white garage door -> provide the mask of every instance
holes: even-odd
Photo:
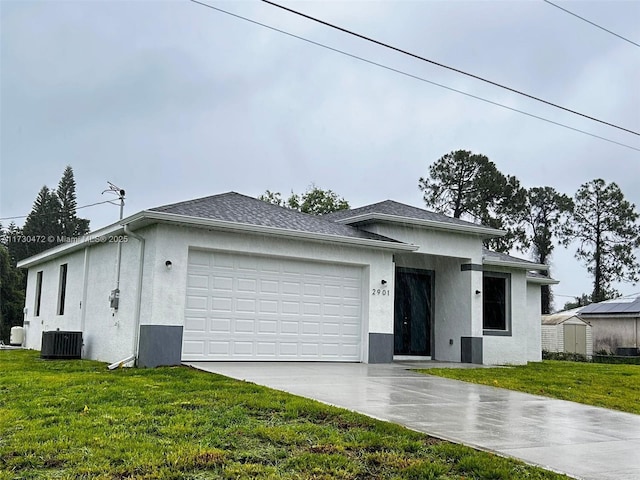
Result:
[[[279,258],[190,250],[189,257],[182,359],[192,361],[198,360],[331,361],[361,361],[362,268]]]

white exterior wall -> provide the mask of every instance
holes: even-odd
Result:
[[[188,228],[158,224],[134,232],[145,238],[144,271],[140,319],[141,325],[183,325],[189,248],[196,248],[355,265],[363,267],[363,361],[367,361],[368,349],[368,333],[380,333],[393,334],[393,282],[394,270],[391,252],[371,248],[288,239],[272,236],[210,231],[204,229]],[[138,285],[139,259],[139,241],[129,236],[127,242],[122,244],[122,257],[120,283],[120,303],[117,311],[110,308],[108,297],[116,285],[117,245],[113,243],[92,244],[88,248],[86,269],[89,280],[85,285],[85,251],[81,250],[29,268],[26,304],[28,308],[26,319],[26,347],[34,349],[41,349],[41,331],[46,330],[66,330],[83,331],[83,357],[113,363],[133,354],[134,324]],[[56,316],[60,264],[68,263],[65,316]],[[34,318],[36,272],[43,270],[41,316]],[[391,294],[371,296],[373,288],[388,288]],[[172,262],[170,270],[165,266],[166,259]],[[84,311],[79,306],[85,296]],[[380,283],[383,279],[388,282],[385,287]]]
[[[141,324],[162,325],[182,325],[184,316],[188,253],[190,248],[282,257],[353,265],[364,267],[363,304],[363,361],[367,361],[368,343],[368,333],[393,333],[393,295],[371,295],[371,289],[382,288],[381,280],[387,280],[386,288],[393,292],[393,276],[394,272],[391,252],[363,247],[288,239],[274,236],[227,232],[216,232],[192,228],[180,228],[167,225],[158,225],[156,233],[157,242],[155,246],[153,263],[149,269],[148,274],[153,276],[153,289],[149,303],[154,306],[150,314],[142,317]],[[172,268],[168,271],[165,265],[166,260],[172,261]]]
[[[51,330],[76,331],[80,330],[83,274],[84,266],[84,251],[79,251],[63,258],[53,260],[33,267],[28,270],[27,286],[25,302],[26,314],[24,318],[25,338],[24,344],[28,349],[41,349],[42,332]],[[68,265],[64,315],[57,315],[60,280],[60,266],[65,263]],[[37,271],[43,271],[41,294],[40,315],[35,317]]]
[[[86,357],[107,362],[115,362],[132,355],[134,351],[135,311],[138,293],[139,253],[140,243],[135,239],[129,236],[127,242],[122,244],[122,254],[120,280],[120,297],[118,310],[110,309],[109,294],[116,286],[117,244],[98,244],[89,249],[89,281],[87,285],[84,339]],[[141,316],[153,307],[149,300],[148,290],[153,286],[145,273],[142,293]],[[146,239],[145,270],[150,267],[147,253],[153,250],[153,227],[140,233]]]
[[[429,230],[422,227],[405,226],[393,224],[371,224],[359,227],[367,231],[419,246],[415,253],[468,259],[470,263],[482,264],[482,237],[466,234]]]
[[[526,308],[526,321],[527,361],[532,362],[537,362],[542,361],[542,347],[541,343],[542,339],[541,324],[540,320],[542,315],[541,302],[541,288],[539,284],[528,282],[526,284],[527,299]]]
[[[133,353],[133,338],[139,264],[139,242],[130,237],[127,242],[122,244],[122,253],[119,310],[110,309],[109,298],[110,292],[116,287],[117,243],[93,243],[89,247],[29,268],[28,275],[26,304],[28,312],[25,318],[26,348],[40,350],[42,331],[57,330],[83,331],[83,357],[108,362],[113,362],[124,359]],[[68,263],[65,313],[61,316],[56,315],[60,264]],[[40,317],[34,317],[36,279],[38,271],[43,271],[43,279]],[[150,297],[143,288],[142,311],[148,313],[151,309]],[[146,244],[154,249],[152,234]],[[142,234],[146,236],[154,232],[152,228]]]
[[[526,276],[525,271],[515,271],[486,265],[485,270],[507,273],[511,273],[511,336],[503,336],[483,335],[483,363],[490,365],[513,364],[526,364],[529,359],[528,348],[528,342],[532,328],[527,324],[532,322],[527,312],[528,298]],[[540,335],[535,339],[531,339],[540,345]],[[538,314],[535,322],[540,325],[540,315]]]

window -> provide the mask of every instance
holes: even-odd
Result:
[[[58,303],[57,312],[58,315],[64,315],[65,302],[66,290],[67,272],[67,268],[68,264],[63,264],[60,266],[59,285]]]
[[[40,314],[41,299],[42,287],[43,275],[43,271],[38,271],[36,279],[36,292],[35,299],[34,316],[39,316]]]
[[[510,273],[483,272],[483,324],[484,334],[493,335],[510,335],[511,326],[510,297]]]

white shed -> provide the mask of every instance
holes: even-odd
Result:
[[[580,309],[576,309],[543,316],[541,330],[542,337],[541,342],[543,350],[553,352],[576,353],[591,357],[593,353],[593,346],[592,329],[591,325],[578,317],[577,314]]]

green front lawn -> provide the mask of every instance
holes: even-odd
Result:
[[[633,413],[640,414],[640,365],[619,365],[549,360],[524,366],[484,369],[430,369],[420,370],[421,373],[439,376],[535,394]]]
[[[361,415],[255,385],[183,367],[108,371],[103,363],[88,361],[43,361],[33,351],[0,351],[0,479],[203,479],[207,478],[342,479],[556,479],[567,478],[519,462],[443,441]]]

